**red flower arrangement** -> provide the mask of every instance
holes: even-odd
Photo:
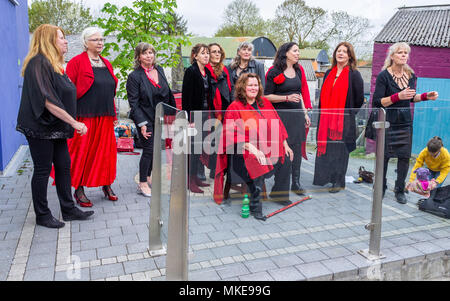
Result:
[[[274,83],[278,85],[282,84],[285,80],[286,79],[283,73],[280,73],[279,75],[274,78]]]

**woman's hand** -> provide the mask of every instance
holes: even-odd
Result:
[[[262,165],[266,165],[266,157],[262,151],[258,150],[255,146],[250,143],[246,143],[246,147],[245,147],[249,152],[255,156],[258,161],[258,163]]]
[[[289,146],[287,142],[287,140],[284,140],[283,144],[285,149],[285,155],[289,156],[290,160],[293,161],[294,155],[293,151],[292,150]]]
[[[147,128],[145,124],[144,126],[141,127],[141,133],[145,139],[146,139],[150,138],[152,134],[151,132],[147,132]]]
[[[402,100],[407,100],[415,97],[416,93],[417,92],[413,89],[410,89],[410,87],[407,87],[407,88],[398,93],[399,99]]]
[[[302,99],[302,98],[300,94],[292,94],[287,96],[287,100],[288,102],[292,102],[299,103]]]
[[[427,92],[427,99],[429,100],[433,100],[433,101],[437,99],[439,95],[438,96],[438,92],[434,91],[430,91],[432,92]]]
[[[77,132],[80,136],[82,136],[86,134],[88,129],[87,130],[87,126],[83,123],[76,121],[75,120],[72,126]]]
[[[311,121],[309,116],[306,112],[305,117],[305,127],[308,128],[310,127],[311,123]]]

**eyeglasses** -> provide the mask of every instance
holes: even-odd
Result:
[[[88,41],[99,43],[99,42],[102,43],[103,43],[107,40],[104,38],[98,38],[96,39],[88,39]]]

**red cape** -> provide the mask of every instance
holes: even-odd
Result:
[[[265,153],[266,157],[270,161],[267,165],[261,165],[255,156],[247,151],[243,151],[244,162],[250,178],[254,179],[264,175],[272,170],[273,166],[270,162],[277,162],[280,159],[284,161],[285,150],[282,142],[288,138],[286,130],[271,102],[263,97],[263,107],[258,105],[261,115],[250,105],[241,103],[240,101],[236,100],[229,106],[225,114],[223,123],[222,132],[219,144],[216,167],[214,189],[214,201],[219,204],[223,201],[224,174],[228,166],[227,155],[235,152],[235,145],[238,144],[249,142]],[[274,133],[271,129],[272,122],[279,122],[278,133]],[[267,122],[268,130],[260,129],[261,122]]]

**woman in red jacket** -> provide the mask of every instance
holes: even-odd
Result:
[[[110,62],[104,58],[100,54],[104,46],[104,39],[101,30],[92,26],[83,31],[82,35],[85,51],[72,59],[67,63],[66,73],[75,85],[77,89],[77,120],[84,123],[88,128],[88,134],[83,136],[76,133],[73,138],[68,141],[69,152],[71,157],[71,168],[72,186],[76,188],[74,196],[80,206],[85,207],[91,207],[92,203],[86,196],[84,192],[84,186],[91,187],[97,187],[101,186],[105,197],[113,202],[119,199],[110,188],[116,177],[116,169],[117,151],[114,130],[114,126],[117,122],[114,100],[118,80],[115,76]]]

